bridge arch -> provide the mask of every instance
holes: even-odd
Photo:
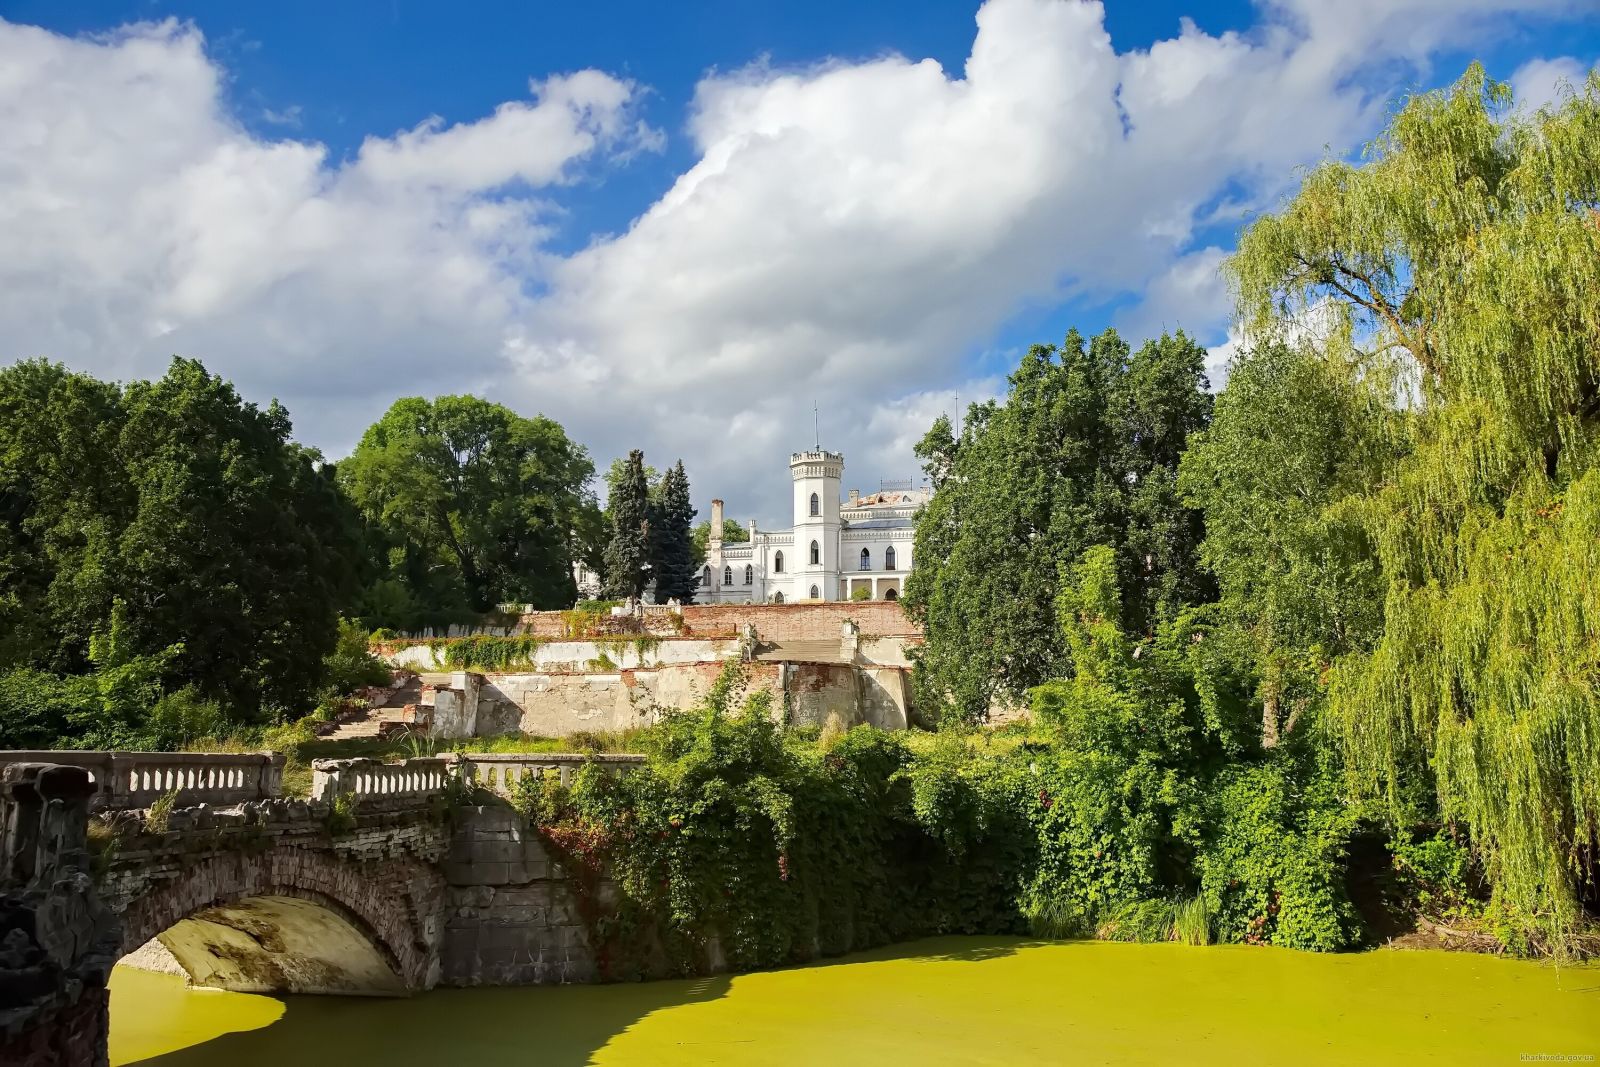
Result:
[[[279,846],[256,853],[219,853],[178,865],[173,877],[160,877],[124,896],[121,949],[124,955],[157,938],[198,984],[238,991],[394,995],[431,987],[438,975],[436,904],[441,878],[429,865],[407,858],[360,862],[331,851]]]

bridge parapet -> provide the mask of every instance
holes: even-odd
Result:
[[[167,753],[157,752],[0,750],[0,770],[12,765],[43,763],[80,768],[88,773],[93,789],[89,803],[92,810],[117,810],[149,807],[167,794],[176,792],[174,806],[185,807],[201,804],[220,807],[281,796],[284,755],[277,753]]]
[[[335,759],[320,759],[313,761],[312,800],[330,802],[341,796],[350,796],[362,801],[418,801],[442,794],[461,769],[457,756],[452,755],[416,758],[392,764],[369,758]]]
[[[556,776],[563,785],[570,785],[573,778],[582,767],[592,762],[613,773],[626,773],[644,764],[647,757],[636,754],[506,753],[464,753],[457,757],[465,764],[467,776],[479,786],[497,794],[510,795],[522,778]]]
[[[530,753],[450,753],[438,756],[418,758],[390,764],[369,758],[315,760],[313,766],[312,800],[331,803],[338,796],[351,796],[365,803],[373,801],[414,802],[442,794],[456,779],[509,797],[523,778],[557,777],[562,785],[570,785],[578,770],[592,762],[613,773],[625,773],[645,763],[646,756],[635,754]]]

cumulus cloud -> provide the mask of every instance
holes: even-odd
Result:
[[[658,145],[660,136],[633,117],[634,86],[590,70],[531,84],[531,100],[507,103],[481,121],[451,126],[434,119],[391,137],[369,137],[351,162],[334,162],[320,143],[253,137],[229,114],[221,99],[222,74],[193,26],[168,22],[130,26],[107,38],[71,39],[28,26],[0,25],[0,359],[44,355],[118,378],[159,372],[170,353],[199,356],[261,401],[278,395],[291,407],[304,437],[340,452],[397,392],[496,390],[504,378],[503,347],[528,307],[527,287],[541,274],[538,252],[549,205],[540,197],[589,161]]]
[[[1589,66],[1572,57],[1535,58],[1521,65],[1511,76],[1510,82],[1518,108],[1531,112],[1546,106],[1559,103],[1566,92],[1581,89],[1589,70]]]
[[[811,442],[812,408],[862,486],[915,469],[909,448],[954,391],[973,397],[1004,383],[973,377],[965,361],[1019,311],[1071,299],[1127,302],[1118,321],[1140,334],[1179,325],[1214,343],[1226,327],[1227,297],[1215,270],[1225,251],[1205,229],[1272,203],[1303,163],[1351,149],[1376,130],[1392,91],[1423,73],[1435,49],[1469,43],[1515,14],[1575,11],[1566,0],[1357,0],[1350,4],[1270,0],[1250,33],[1207,34],[1191,23],[1146,49],[1117,52],[1098,4],[1073,0],[991,0],[981,8],[963,70],[898,55],[787,70],[759,64],[702,78],[685,123],[697,160],[626,229],[564,257],[544,247],[563,187],[663,143],[636,114],[641,87],[597,70],[545,77],[486,117],[454,124],[424,117],[410,130],[369,137],[351,160],[332,160],[319,143],[249,135],[218,94],[223,73],[194,28],[174,23],[129,27],[108,38],[76,39],[0,22],[0,359],[41,353],[114,376],[154,373],[170,351],[200,356],[256,397],[281,396],[305,437],[339,454],[397,393],[473,392],[561,419],[602,461],[639,445],[658,463],[682,455],[701,498],[723,495],[734,513],[782,517],[786,452]]]

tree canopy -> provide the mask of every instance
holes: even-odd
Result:
[[[1355,783],[1386,798],[1402,818],[1419,751],[1435,777],[1442,815],[1465,823],[1487,864],[1498,902],[1529,937],[1559,947],[1569,942],[1581,918],[1580,886],[1592,886],[1600,834],[1600,694],[1595,685],[1600,643],[1600,595],[1592,579],[1600,555],[1600,76],[1554,107],[1529,115],[1512,111],[1510,93],[1474,67],[1449,91],[1418,95],[1397,117],[1361,167],[1331,161],[1314,170],[1283,212],[1259,220],[1244,236],[1231,268],[1250,327],[1258,336],[1285,335],[1312,313],[1334,318],[1356,342],[1362,383],[1413,421],[1410,449],[1397,450],[1350,504],[1384,580],[1381,636],[1337,660],[1331,675],[1331,712]]]
[[[650,578],[650,506],[649,491],[642,451],[632,450],[620,477],[612,487],[607,507],[610,523],[610,535],[604,556],[604,571],[607,595],[620,599],[641,597]]]
[[[0,666],[71,675],[134,665],[160,690],[191,686],[245,714],[265,706],[300,706],[320,682],[318,664],[334,643],[339,609],[351,596],[360,554],[356,523],[317,453],[293,444],[288,413],[275,403],[262,411],[194,360],[174,359],[163,379],[117,387],[44,361],[26,361],[0,371],[0,530]]]
[[[353,455],[339,466],[339,481],[369,523],[381,602],[373,613],[375,625],[437,624],[441,615],[484,613],[502,602],[529,603],[541,608],[567,607],[576,595],[570,566],[577,552],[576,538],[593,503],[587,485],[594,472],[585,448],[569,440],[559,424],[544,417],[525,418],[502,406],[473,396],[448,396],[435,399],[402,398],[365,432]],[[407,618],[383,618],[385,610]]]
[[[693,533],[694,509],[691,502],[689,483],[681,460],[667,471],[653,495],[649,532],[650,538],[651,570],[655,583],[655,598],[659,604],[675,598],[681,603],[692,603],[699,580],[698,565],[694,552]]]
[[[918,681],[932,704],[949,703],[963,718],[981,718],[996,697],[1020,701],[1028,689],[1062,673],[1070,659],[1060,640],[1056,602],[1063,574],[1093,545],[1112,545],[1122,589],[1120,622],[1133,632],[1149,632],[1158,618],[1201,595],[1209,580],[1199,569],[1196,555],[1201,532],[1197,514],[1177,500],[1175,473],[1187,436],[1204,425],[1212,405],[1203,374],[1204,350],[1181,333],[1144,344],[1136,353],[1112,330],[1088,341],[1074,330],[1060,346],[1035,345],[1012,375],[1007,400],[969,407],[959,438],[941,418],[917,448],[937,491],[917,522],[915,553],[919,564],[908,580],[904,603],[929,636],[918,666]]]

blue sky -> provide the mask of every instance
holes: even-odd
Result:
[[[1449,83],[1473,57],[1538,98],[1600,57],[1600,0],[1275,0],[1274,4],[996,0],[978,27],[976,2],[609,4],[270,3],[266,4],[73,3],[0,2],[0,53],[26,72],[1,86],[0,194],[22,222],[0,267],[0,347],[0,361],[43,354],[114,377],[156,373],[172,351],[200,357],[255,398],[282,397],[303,437],[339,456],[397,394],[472,391],[560,419],[604,462],[635,445],[660,465],[681,454],[701,499],[728,497],[731,514],[780,517],[786,451],[809,443],[812,403],[862,488],[914,471],[909,445],[956,390],[969,397],[995,390],[1019,346],[1115,323],[1135,338],[1180,325],[1215,347],[1228,337],[1228,304],[1214,269],[1248,219],[1291,190],[1296,166],[1356,151],[1403,92]]]

